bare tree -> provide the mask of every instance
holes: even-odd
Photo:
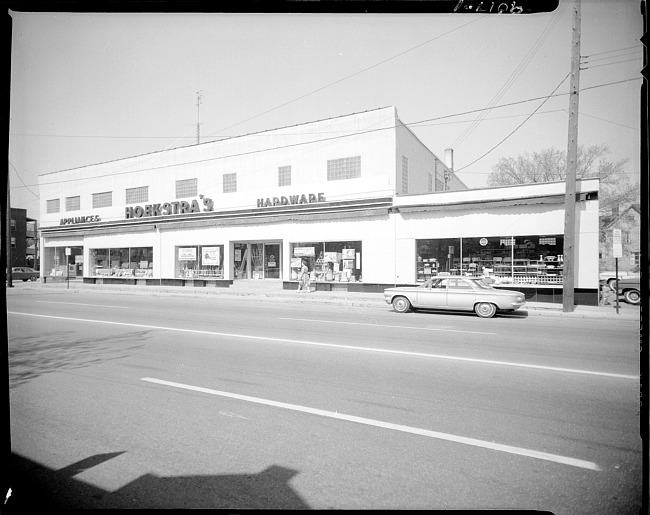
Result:
[[[610,152],[606,145],[596,145],[587,147],[580,146],[578,150],[578,160],[577,179],[595,177],[600,178],[600,193],[599,197],[601,214],[616,212],[619,206],[626,205],[639,201],[639,183],[632,183],[625,171],[626,159],[614,163],[608,159]],[[493,168],[487,180],[489,187],[509,185],[562,181],[566,180],[566,152],[561,151],[554,148],[548,148],[539,152],[525,153],[515,158],[501,158]]]
[[[606,145],[585,147],[580,146],[578,150],[578,158],[577,179],[596,177],[600,179],[599,203],[599,226],[601,249],[607,240],[606,233],[611,224],[619,215],[619,208],[639,202],[640,188],[638,182],[632,182],[625,172],[626,159],[614,163],[608,159],[610,152]],[[497,186],[562,181],[566,180],[566,153],[550,147],[539,152],[525,153],[515,158],[501,158],[493,168],[487,180],[488,185],[492,187]]]

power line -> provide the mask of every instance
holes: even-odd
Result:
[[[474,164],[490,153],[503,143],[528,121],[553,95],[570,75],[570,73],[568,73],[557,86],[550,95],[548,95],[540,105],[519,125],[503,139],[489,150],[482,155],[478,158],[467,165],[459,169],[454,171],[456,173]]]
[[[616,59],[630,55],[637,55],[640,53],[636,52],[627,52],[627,53],[614,56],[605,57],[596,59],[591,59],[587,56],[584,56],[581,58],[582,64],[587,64],[591,62],[595,62],[600,61],[611,59]],[[638,57],[641,58],[641,56]]]
[[[208,135],[208,137],[242,124],[286,106],[292,103],[305,98],[330,87],[384,64],[414,50],[430,43],[479,20],[485,17],[484,16],[474,19],[447,32],[426,41],[363,69],[352,74],[337,80],[293,99],[289,101],[241,121],[219,130]]]
[[[39,195],[35,194],[24,182],[22,178],[15,167],[11,162],[12,161],[8,161],[9,166],[13,169],[16,175],[20,181],[23,185],[23,187],[27,189],[35,198],[40,199]],[[15,190],[16,187],[11,188]]]
[[[596,65],[584,67],[581,67],[580,70],[586,70],[599,67],[612,65],[619,64],[627,62],[636,61],[642,58],[638,57],[634,59],[628,59],[626,60],[609,63],[607,63]]]
[[[642,47],[636,46],[630,46],[632,47],[627,47],[620,49],[613,50],[596,53],[582,56],[580,57],[584,58],[611,53],[612,53],[629,50],[631,49],[642,50]]]
[[[184,165],[189,165],[235,157],[301,146],[340,139],[354,136],[396,128],[396,126],[382,128],[356,132],[309,141],[257,150],[235,154],[218,156],[190,162],[172,164],[113,173],[109,174],[94,176],[92,180],[103,177],[148,171],[167,168]],[[564,96],[570,93],[555,94],[558,85],[554,92],[547,96],[534,98],[500,105],[491,107],[493,109],[511,106],[538,100],[543,100],[542,104],[532,113],[528,117],[515,131],[542,107],[547,100],[553,97]],[[403,123],[404,126],[411,127],[417,126],[429,122],[483,111],[483,109],[479,109],[453,114],[407,123]],[[632,81],[642,79],[640,77],[592,86],[580,89],[583,91]],[[44,183],[48,185],[77,181],[79,179],[69,179]],[[477,161],[475,161],[462,168],[466,168]],[[499,145],[513,133],[514,131],[504,139]],[[496,146],[488,152],[492,151]]]
[[[513,72],[491,100],[488,104],[486,110],[483,111],[478,120],[464,130],[453,142],[448,148],[454,148],[460,145],[478,126],[481,122],[483,118],[487,116],[491,107],[501,100],[501,99],[512,86],[530,63],[566,9],[568,4],[564,4],[556,14],[546,25],[529,51]]]

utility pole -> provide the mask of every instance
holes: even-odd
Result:
[[[565,213],[563,263],[563,312],[573,312],[575,308],[574,294],[575,286],[575,249],[576,231],[575,222],[578,133],[579,88],[580,68],[580,48],[581,0],[574,0],[574,10],[572,34],[571,70],[567,160],[566,184],[565,193]]]
[[[7,178],[7,190],[6,213],[6,257],[7,263],[6,267],[7,279],[7,288],[13,288],[12,267],[11,233],[11,218],[10,195],[10,186],[9,171],[8,169]]]
[[[201,143],[200,142],[200,113],[201,95],[201,91],[197,91],[197,123],[197,144]]]

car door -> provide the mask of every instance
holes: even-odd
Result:
[[[469,310],[473,309],[476,297],[475,291],[474,290],[469,282],[462,278],[450,278],[447,290],[447,305],[449,309]]]
[[[425,288],[419,288],[417,295],[417,307],[428,308],[442,308],[446,307],[447,301],[447,286],[448,278],[442,279],[433,279],[427,284]]]

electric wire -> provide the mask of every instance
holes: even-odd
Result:
[[[484,16],[472,20],[468,22],[426,41],[372,65],[340,79],[323,86],[263,112],[209,134],[204,137],[210,137],[219,133],[247,122],[286,106],[297,101],[305,98],[330,87],[338,84],[397,58],[445,36],[463,28],[484,18]]]
[[[533,112],[528,115],[526,119],[504,138],[494,146],[478,158],[473,161],[467,165],[459,169],[454,171],[454,173],[457,173],[481,160],[490,153],[497,148],[508,139],[531,118],[553,95],[566,80],[571,74],[570,71],[560,82],[550,95],[547,96],[544,100]]]
[[[637,58],[624,60],[611,63],[606,63],[590,66],[583,67],[583,65],[581,65],[580,70],[587,70],[604,66],[608,66],[628,62],[637,61],[642,58],[640,57]]]
[[[225,155],[189,162],[177,163],[146,168],[141,168],[119,172],[113,172],[109,174],[93,176],[92,180],[102,177],[111,176],[155,170],[178,166],[182,166],[235,157],[300,146],[335,140],[383,130],[387,130],[397,128],[394,126],[362,131],[358,131],[341,135],[318,139],[311,141],[287,145],[265,148],[237,154]],[[539,100],[545,100],[536,110],[528,116],[520,126],[522,125],[543,106],[546,101],[550,98],[569,95],[569,92],[565,93],[555,94],[554,92],[547,96],[539,97],[513,102],[491,107],[494,109],[512,106]],[[477,109],[459,113],[441,116],[413,122],[403,122],[403,126],[414,127],[430,122],[480,112],[484,109]],[[618,81],[581,88],[580,91],[584,91],[628,82],[642,79],[639,77],[635,77]],[[48,185],[78,181],[78,179],[64,179],[62,180],[52,181],[40,184],[43,185]],[[475,161],[462,168],[466,168],[477,161]],[[488,153],[497,148],[493,147]],[[502,142],[509,137],[511,133]],[[38,184],[32,186],[38,186]]]
[[[546,25],[531,48],[517,67],[512,73],[490,101],[478,120],[464,130],[448,147],[451,148],[456,148],[476,129],[481,122],[483,118],[489,114],[490,108],[496,104],[506,94],[533,59],[552,30],[564,13],[568,4],[564,4],[553,18]]]

